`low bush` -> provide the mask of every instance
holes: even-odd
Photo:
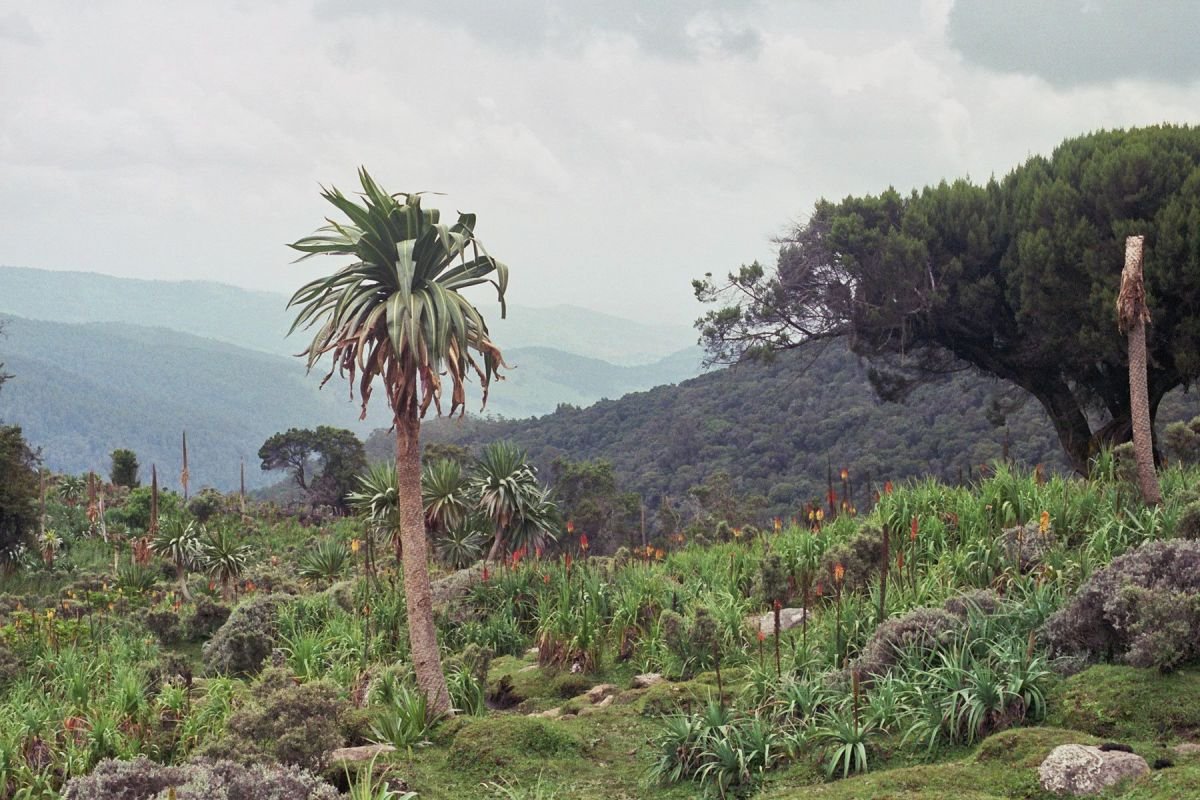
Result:
[[[962,627],[962,618],[947,610],[935,608],[917,608],[901,616],[884,621],[876,630],[864,648],[856,663],[857,668],[864,677],[882,676],[906,657],[922,657],[932,653],[951,638]]]
[[[1076,656],[1092,662],[1104,660],[1144,667],[1155,667],[1164,673],[1185,664],[1200,661],[1200,637],[1195,636],[1200,627],[1200,542],[1176,539],[1148,543],[1113,560],[1109,566],[1093,574],[1066,607],[1047,620],[1046,630],[1052,653],[1059,656]]]
[[[849,538],[830,547],[821,558],[820,573],[826,576],[827,583],[834,584],[835,568],[840,564],[844,570],[842,581],[845,590],[852,591],[864,590],[878,581],[879,572],[882,566],[883,552],[882,531],[876,527],[864,526]]]
[[[293,765],[318,772],[325,767],[329,751],[344,746],[346,740],[344,718],[351,708],[346,701],[340,699],[336,686],[321,681],[297,685],[278,669],[263,672],[267,679],[256,686],[256,696],[253,702],[233,714],[228,721],[228,735],[205,748],[205,754],[247,763],[265,760]]]
[[[298,768],[258,764],[246,766],[227,761],[215,761],[201,758],[180,766],[164,766],[140,757],[132,761],[104,760],[88,776],[71,779],[64,788],[63,800],[164,800],[169,797],[179,800],[340,800],[339,792],[312,773]]]
[[[252,675],[258,672],[278,641],[278,611],[289,598],[279,595],[263,595],[247,600],[235,608],[227,620],[203,647],[203,659],[206,669],[211,673],[235,675]]]
[[[188,641],[196,642],[205,641],[212,637],[230,617],[231,608],[205,596],[201,595],[196,600],[190,611],[186,612],[183,619],[184,634]]]

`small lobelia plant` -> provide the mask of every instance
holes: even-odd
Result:
[[[331,584],[345,574],[351,562],[352,556],[350,547],[341,538],[326,538],[317,542],[315,546],[302,557],[299,572],[300,576],[306,579]]]

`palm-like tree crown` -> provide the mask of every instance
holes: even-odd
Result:
[[[420,194],[387,194],[360,168],[363,204],[352,201],[335,188],[324,189],[321,195],[349,218],[349,223],[333,222],[290,246],[308,256],[320,254],[347,255],[357,259],[330,276],[311,281],[299,289],[288,304],[301,309],[291,331],[321,323],[305,352],[310,369],[324,353],[331,352],[334,364],[326,380],[337,370],[353,381],[357,373],[364,418],[374,376],[382,377],[394,415],[424,415],[431,403],[441,412],[442,373],[451,378],[451,413],[465,405],[464,383],[472,369],[480,380],[485,405],[489,385],[504,363],[479,312],[458,293],[465,288],[487,282],[497,288],[503,318],[508,272],[505,266],[486,254],[474,235],[475,215],[460,213],[454,225],[441,224],[438,210],[422,210]]]

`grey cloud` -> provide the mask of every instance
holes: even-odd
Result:
[[[1124,78],[1138,78],[1186,85],[1200,78],[1200,53],[1195,38],[1200,29],[1200,4],[1190,0],[1083,0],[1048,2],[1044,0],[1008,0],[1002,3],[985,0],[958,0],[950,13],[948,28],[949,42],[970,62],[996,71],[1037,75],[1057,87],[1107,83]]]
[[[5,39],[27,45],[35,46],[42,43],[42,39],[27,18],[15,12],[11,12],[0,17],[0,41]]]
[[[753,56],[762,48],[762,34],[743,20],[744,15],[762,4],[757,0],[659,0],[649,3],[638,0],[617,0],[588,4],[558,0],[510,0],[501,4],[474,0],[445,0],[436,4],[412,0],[320,0],[313,9],[318,18],[328,20],[340,17],[397,13],[422,17],[434,23],[462,28],[484,44],[501,49],[523,46],[533,51],[572,51],[606,35],[628,36],[646,53],[668,59],[688,59],[710,52],[731,56]]]

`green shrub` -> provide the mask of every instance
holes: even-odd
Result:
[[[204,641],[213,636],[230,617],[231,609],[227,606],[219,603],[201,594],[196,599],[194,604],[184,616],[183,621],[184,634],[188,641],[195,642]]]
[[[184,627],[179,616],[173,609],[146,609],[138,613],[139,621],[164,644],[170,645],[179,643],[183,639],[184,633]]]
[[[843,585],[847,591],[857,591],[864,590],[878,583],[878,577],[882,566],[883,552],[882,531],[875,527],[864,526],[851,537],[830,547],[821,558],[819,571],[825,575],[828,582],[833,583],[834,569],[839,564],[844,568]]]
[[[936,608],[917,608],[899,617],[886,620],[880,625],[867,643],[857,661],[856,666],[864,677],[882,676],[906,658],[925,659],[962,627],[962,619],[949,611]]]
[[[90,775],[70,780],[64,788],[63,800],[158,800],[169,796],[179,800],[325,800],[339,800],[340,795],[336,789],[311,773],[301,769],[259,764],[244,766],[227,761],[215,761],[201,758],[180,766],[163,766],[140,757],[132,761],[105,760],[99,763]]]
[[[238,675],[252,675],[258,672],[278,641],[278,612],[288,598],[280,595],[262,595],[245,601],[236,607],[227,620],[203,647],[203,659],[206,669],[211,673]]]
[[[1200,501],[1194,501],[1187,504],[1182,511],[1176,524],[1175,537],[1190,540],[1200,540]]]
[[[205,754],[249,763],[265,759],[308,769],[318,772],[325,767],[328,752],[345,745],[344,718],[351,706],[339,698],[337,686],[321,681],[297,685],[284,678],[280,680],[272,679],[276,671],[270,671],[270,679],[256,686],[258,696],[250,704],[234,713],[228,721],[228,735],[206,747]]]
[[[1121,661],[1138,667],[1156,667],[1164,673],[1184,664],[1200,662],[1200,638],[1195,634],[1200,628],[1200,541],[1175,539],[1147,543],[1113,560],[1109,566],[1093,574],[1066,607],[1047,620],[1046,630],[1052,652],[1057,655],[1081,657],[1088,661]]]

